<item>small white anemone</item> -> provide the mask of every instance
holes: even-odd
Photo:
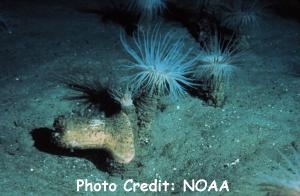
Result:
[[[150,96],[155,94],[159,96],[164,96],[169,95],[174,98],[185,94],[185,87],[189,87],[194,86],[193,79],[189,78],[193,70],[193,66],[198,62],[198,56],[193,56],[191,55],[193,48],[186,48],[184,42],[185,35],[178,36],[172,29],[166,33],[161,33],[159,24],[152,29],[148,29],[146,32],[139,28],[137,33],[133,36],[133,43],[129,44],[124,34],[121,34],[121,42],[126,52],[130,55],[131,59],[128,63],[122,65],[135,73],[129,76],[131,85],[133,92],[137,93],[141,90],[145,90]]]
[[[130,3],[131,7],[132,7],[138,10],[143,18],[152,19],[156,17],[158,13],[162,12],[163,10],[166,6],[165,0],[129,0],[131,1]]]
[[[119,90],[110,90],[110,92],[109,92],[113,99],[120,103],[121,106],[124,107],[129,107],[133,106],[133,97],[132,90],[131,92],[127,86],[123,91],[123,89]]]
[[[261,18],[264,14],[264,6],[263,6],[256,0],[252,1],[238,0],[234,0],[229,4],[223,4],[224,13],[223,14],[223,24],[229,28],[238,29],[242,30],[253,26],[257,26],[258,25]]]
[[[243,52],[237,50],[234,46],[235,43],[231,40],[226,43],[222,42],[220,38],[216,32],[210,39],[207,44],[203,47],[200,53],[200,63],[196,70],[196,77],[199,77],[203,79],[209,80],[213,79],[213,83],[217,84],[222,82],[227,83],[235,68],[239,64],[242,57]]]

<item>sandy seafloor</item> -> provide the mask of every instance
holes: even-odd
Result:
[[[0,35],[0,93],[0,195],[67,195],[94,194],[82,192],[76,194],[75,179],[86,178],[92,181],[106,180],[120,185],[131,176],[127,172],[110,174],[86,159],[74,156],[61,156],[41,151],[36,148],[31,133],[33,129],[46,128],[52,129],[53,119],[61,114],[67,114],[79,108],[77,102],[63,99],[72,92],[54,79],[55,75],[71,76],[86,75],[96,78],[105,83],[109,83],[122,76],[118,70],[119,60],[127,57],[119,41],[120,26],[112,23],[103,23],[97,15],[77,11],[81,6],[97,4],[93,1],[78,1],[71,3],[58,1],[29,4],[21,1],[17,3],[7,1],[2,4],[3,14],[13,34],[2,31]],[[180,185],[183,179],[215,179],[219,181],[227,179],[230,185],[230,192],[224,195],[263,195],[256,184],[257,174],[264,172],[272,174],[276,160],[280,162],[278,151],[290,156],[293,147],[300,149],[300,78],[299,73],[300,47],[300,29],[299,22],[274,15],[270,18],[265,18],[260,27],[248,33],[248,43],[251,49],[243,66],[238,67],[235,76],[231,81],[231,87],[227,90],[228,97],[224,106],[220,108],[208,106],[204,101],[188,95],[176,101],[167,101],[167,108],[162,112],[157,111],[152,127],[153,139],[148,155],[142,160],[143,166],[133,173],[133,177],[136,181],[149,182],[155,178],[167,180]],[[173,28],[185,31],[179,24],[168,23]],[[121,187],[114,195],[123,195]],[[194,195],[207,195],[204,191]],[[182,194],[182,190],[178,189],[175,193]],[[225,193],[213,193],[208,195],[216,195]]]

